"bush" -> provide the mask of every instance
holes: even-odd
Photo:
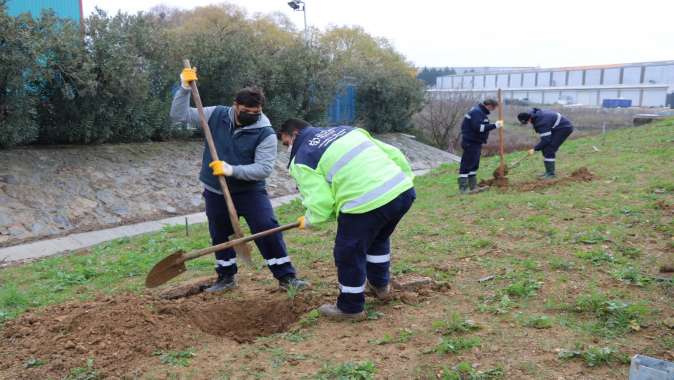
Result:
[[[312,40],[308,43],[287,18],[281,15],[249,17],[242,9],[226,4],[198,8],[186,11],[158,7],[148,13],[108,15],[100,10],[83,20],[83,29],[46,11],[35,21],[28,16],[9,17],[0,1],[0,85],[0,147],[38,142],[43,144],[125,142],[170,139],[190,134],[184,126],[171,123],[168,114],[183,59],[188,57],[199,72],[199,88],[205,105],[231,104],[235,94],[242,87],[256,85],[264,89],[268,99],[264,112],[277,124],[290,117],[300,117],[320,125],[326,120],[326,111],[342,82],[354,82],[359,92],[357,100],[362,126],[377,133],[408,128],[411,115],[419,109],[423,96],[423,88],[412,74],[413,67],[384,40],[372,37],[359,28],[335,28],[322,33],[314,31]],[[23,68],[22,75],[16,75],[17,67]]]

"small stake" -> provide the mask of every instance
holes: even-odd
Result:
[[[185,217],[185,230],[186,236],[189,236],[189,228],[188,219],[189,218]]]

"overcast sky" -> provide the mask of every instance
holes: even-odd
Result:
[[[417,66],[534,66],[549,67],[634,62],[653,60],[674,60],[674,2],[667,0],[612,1],[590,0],[509,0],[417,0],[411,1],[379,0],[306,0],[308,21],[311,25],[322,29],[331,25],[360,25],[369,33],[389,39],[399,51]],[[159,4],[182,8],[188,8],[220,2],[209,0],[83,0],[86,15],[98,7],[110,12],[122,11],[131,12],[148,9]],[[287,0],[230,0],[250,11],[266,13],[280,11],[288,15],[300,27],[303,22],[301,12],[293,12],[287,5]]]

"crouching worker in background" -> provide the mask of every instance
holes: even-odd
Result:
[[[297,184],[307,210],[304,216],[299,218],[301,230],[337,217],[338,226],[333,255],[337,269],[340,292],[336,304],[326,304],[319,308],[321,314],[333,319],[363,320],[366,316],[364,310],[366,286],[376,298],[388,298],[390,290],[390,238],[397,225],[410,208],[416,197],[410,165],[400,150],[373,138],[364,130],[344,126],[328,128],[315,128],[303,120],[289,119],[281,127],[279,132],[282,143],[290,148],[289,170]]]
[[[458,181],[459,190],[462,194],[478,192],[477,183],[477,171],[479,167],[482,145],[487,142],[490,131],[503,126],[502,121],[497,121],[492,124],[489,120],[488,115],[496,109],[499,105],[497,101],[493,99],[488,99],[473,107],[464,117],[461,128],[462,138],[461,144],[463,151],[461,159]]]
[[[261,111],[265,100],[262,90],[255,88],[245,88],[237,92],[233,106],[218,106],[204,107],[204,111],[219,157],[224,161],[213,161],[208,147],[204,148],[202,165],[199,178],[205,189],[203,193],[211,238],[214,245],[226,242],[233,231],[226,204],[217,176],[225,176],[237,214],[245,219],[253,233],[264,231],[279,226],[266,191],[265,179],[272,173],[277,155],[277,140],[269,120]],[[301,288],[309,285],[304,281],[297,279],[281,233],[277,233],[254,241],[281,288]],[[199,126],[198,110],[190,107],[190,82],[197,79],[195,69],[184,69],[181,75],[181,87],[174,96],[170,114],[172,120]],[[236,287],[235,276],[237,269],[235,251],[230,248],[215,253],[218,280],[205,291],[212,292],[228,290]]]
[[[556,177],[555,169],[556,153],[560,147],[573,131],[573,127],[569,119],[563,116],[558,112],[551,110],[545,110],[534,108],[531,111],[519,113],[518,118],[521,124],[525,125],[531,123],[534,129],[540,136],[540,142],[532,149],[528,152],[532,155],[534,151],[542,151],[544,159],[545,172],[540,177],[544,179],[551,179]]]

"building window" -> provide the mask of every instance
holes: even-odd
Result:
[[[615,85],[620,84],[620,68],[611,68],[609,69],[605,69],[604,72],[603,85]]]
[[[586,86],[595,85],[599,85],[601,80],[601,70],[597,69],[592,69],[594,70],[586,70],[585,73],[585,84]]]
[[[559,87],[566,86],[566,72],[564,71],[559,71],[557,72],[553,72],[552,75],[552,86],[555,87]]]

